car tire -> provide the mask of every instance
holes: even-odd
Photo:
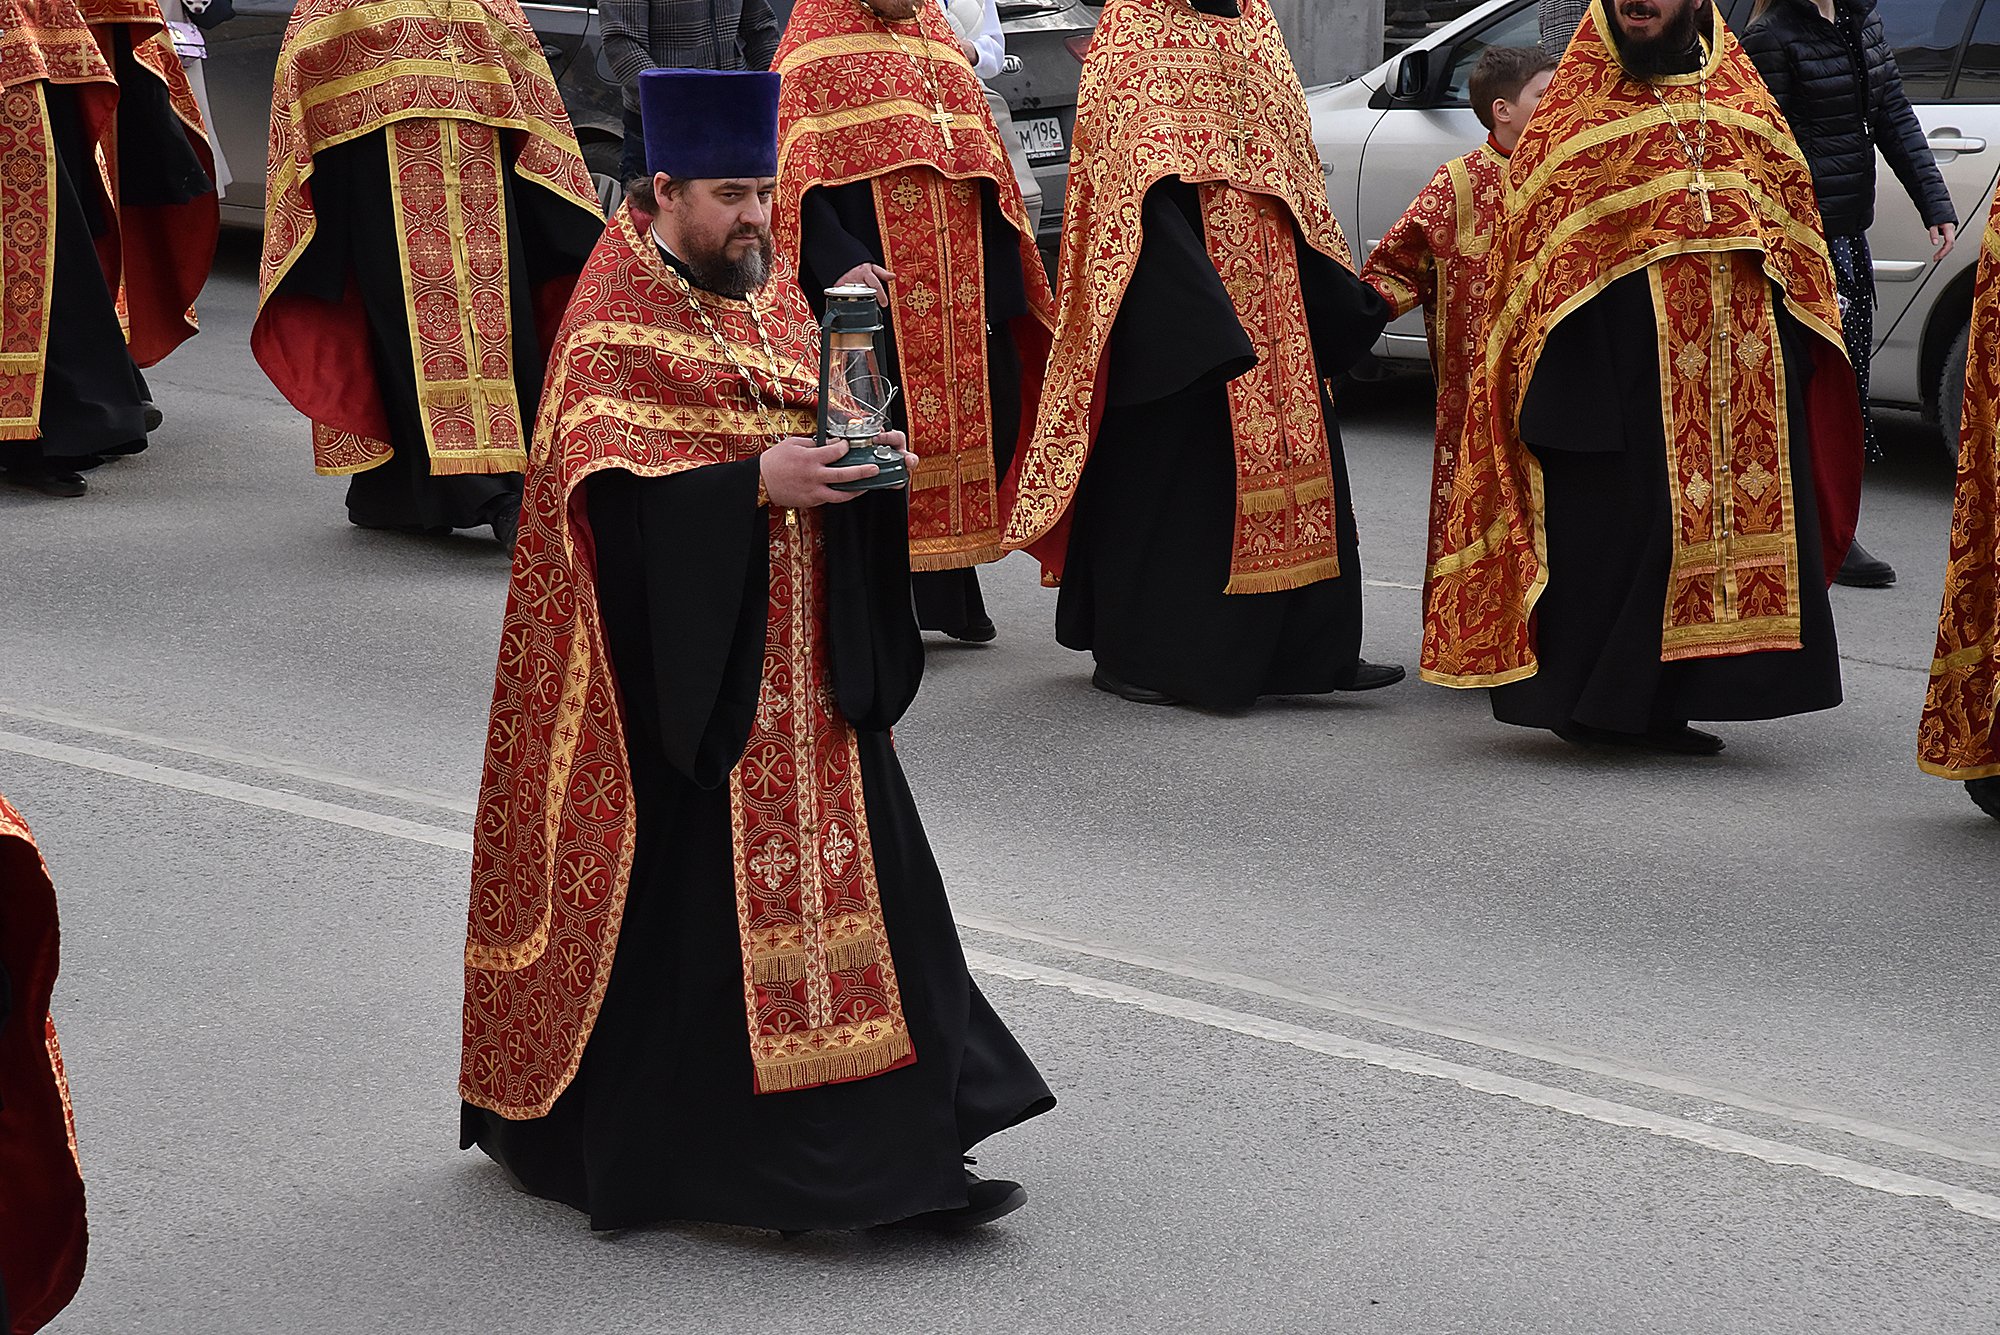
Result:
[[[1957,333],[1948,347],[1940,370],[1936,396],[1939,425],[1947,457],[1956,464],[1959,454],[1970,333],[1969,321]]]
[[[623,202],[626,192],[624,184],[618,178],[622,157],[622,144],[614,140],[592,139],[582,144],[583,157],[592,177],[602,207],[607,217]]]

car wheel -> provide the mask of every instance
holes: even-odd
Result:
[[[1947,456],[1956,463],[1959,452],[1969,346],[1969,323],[1960,329],[1949,346],[1941,368],[1936,398],[1940,428]]]
[[[1968,781],[1965,786],[1969,797],[1980,809],[1996,819],[2000,819],[2000,777],[1989,777]]]
[[[603,210],[608,217],[623,201],[626,193],[625,186],[618,178],[622,155],[622,144],[615,141],[594,139],[583,143],[582,148],[586,165],[592,176]]]

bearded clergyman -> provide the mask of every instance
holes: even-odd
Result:
[[[1423,676],[1447,686],[1491,686],[1495,717],[1585,745],[1712,755],[1724,742],[1690,721],[1765,719],[1830,708],[1842,700],[1838,658],[1826,586],[1851,538],[1858,506],[1861,430],[1829,258],[1806,163],[1761,79],[1708,0],[1596,0],[1508,164],[1509,211],[1495,239],[1489,281],[1496,305],[1440,544],[1427,584]]]
[[[1015,471],[1006,543],[1038,556],[1047,582],[1058,583],[1057,639],[1093,655],[1095,687],[1135,703],[1241,710],[1264,696],[1371,690],[1401,681],[1403,668],[1362,661],[1361,564],[1345,461],[1328,386],[1370,348],[1389,316],[1384,301],[1355,275],[1348,246],[1330,210],[1303,93],[1266,0],[1110,0],[1094,33],[1082,78],[1059,275],[1058,326],[1036,431]]]
[[[919,625],[971,643],[995,638],[975,568],[1001,557],[1001,481],[1033,419],[1054,320],[1052,297],[1019,186],[978,80],[936,0],[798,0],[773,67],[781,74],[779,196],[774,231],[781,253],[796,261],[808,301],[837,285],[869,285],[887,310],[884,346],[889,373],[902,392],[894,407],[921,462],[910,483],[911,557]]]
[[[533,452],[502,642],[475,846],[464,1016],[464,1142],[478,1144],[530,1192],[579,1208],[600,1230],[686,1219],[793,1231],[897,1224],[949,1232],[991,1222],[1025,1203],[1018,1183],[971,1174],[963,1156],[975,1144],[1052,1106],[1048,1087],[971,978],[930,848],[888,732],[914,697],[924,662],[910,594],[906,505],[901,490],[842,490],[877,475],[876,465],[840,466],[843,445],[815,443],[819,331],[784,261],[771,265],[778,76],[662,69],[639,79],[651,180],[616,217],[583,271],[557,343]]]

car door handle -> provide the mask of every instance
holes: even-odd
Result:
[[[566,53],[561,46],[545,42],[540,45],[540,49],[546,60],[553,62],[562,60],[566,57]]]
[[[1955,129],[1945,129],[1941,128],[1927,137],[1927,143],[1934,153],[1958,153],[1973,154],[1983,152],[1987,146],[1986,139],[1962,135]]]
[[[1872,265],[1873,277],[1876,282],[1907,283],[1920,281],[1932,266],[1925,261],[1874,261]]]

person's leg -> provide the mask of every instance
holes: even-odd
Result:
[[[1842,315],[1842,332],[1856,377],[1862,417],[1864,448],[1867,460],[1872,463],[1881,457],[1869,410],[1869,374],[1874,304],[1872,264],[1865,235],[1829,237]],[[1895,572],[1889,564],[1872,555],[1857,540],[1853,542],[1836,576],[1836,582],[1849,587],[1882,588],[1895,584]]]

